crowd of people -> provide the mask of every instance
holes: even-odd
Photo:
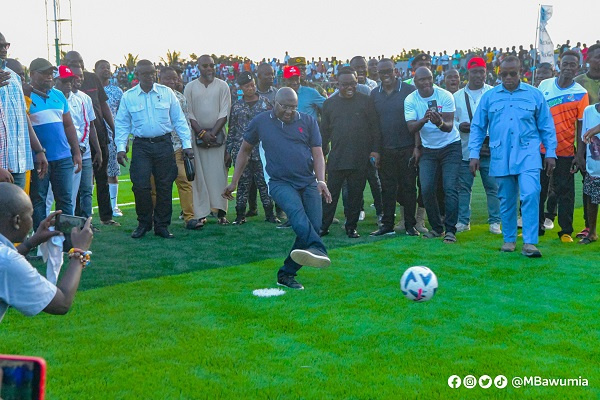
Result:
[[[472,187],[478,170],[486,193],[489,233],[503,236],[502,252],[516,251],[517,227],[523,227],[523,256],[542,257],[536,243],[558,216],[560,242],[589,244],[597,240],[596,221],[600,192],[600,43],[589,46],[561,46],[556,64],[540,63],[535,48],[489,48],[467,52],[415,52],[396,58],[355,56],[345,62],[288,56],[255,63],[247,59],[220,59],[204,54],[195,63],[164,65],[141,59],[131,72],[120,67],[114,72],[107,60],[97,60],[93,72],[86,71],[80,52],[66,52],[59,67],[40,57],[29,64],[29,77],[17,60],[7,58],[8,42],[0,33],[0,181],[10,182],[0,190],[0,259],[3,268],[19,267],[19,286],[0,293],[0,319],[7,304],[18,305],[23,293],[45,293],[37,304],[19,308],[27,314],[50,310],[56,296],[61,297],[60,312],[69,306],[81,275],[74,270],[88,261],[92,231],[106,225],[119,226],[118,181],[121,166],[129,168],[138,224],[130,236],[138,240],[151,230],[157,236],[171,240],[172,188],[176,183],[185,229],[201,230],[213,216],[217,224],[241,226],[258,213],[257,201],[262,203],[265,219],[279,228],[292,228],[297,239],[277,275],[277,284],[302,290],[295,276],[302,266],[326,267],[331,263],[322,237],[328,235],[340,197],[343,203],[346,235],[352,239],[360,237],[359,226],[367,211],[363,194],[368,181],[378,225],[370,236],[402,234],[457,243],[457,234],[470,229]],[[85,217],[87,226],[73,231],[73,248],[67,250],[52,226],[57,213]],[[583,175],[584,229],[574,235],[575,172]],[[30,279],[37,272],[20,256],[37,247],[49,264],[47,278]],[[91,226],[94,180],[100,224]],[[64,251],[70,255],[69,269],[57,284]],[[235,200],[235,218],[226,215],[230,200]],[[232,182],[228,185],[228,170],[234,166]]]

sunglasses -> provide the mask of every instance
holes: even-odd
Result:
[[[277,104],[286,111],[293,111],[297,110],[297,106],[287,105],[282,104],[277,101],[276,102]]]
[[[213,69],[215,68],[215,64],[213,63],[209,64],[201,64],[201,67],[204,68],[209,68]]]
[[[351,82],[349,83],[338,83],[339,87],[344,88],[356,87],[357,86],[357,82]]]
[[[11,44],[9,43],[0,43],[0,48],[2,48],[9,49]]]
[[[516,71],[512,71],[508,72],[504,71],[505,72],[501,72],[500,75],[502,78],[506,78],[508,76],[512,77],[516,77],[518,74],[518,72]]]
[[[382,69],[378,71],[379,75],[390,75],[394,73],[393,69]]]

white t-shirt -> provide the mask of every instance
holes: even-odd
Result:
[[[455,104],[454,99],[451,93],[434,85],[434,90],[433,95],[427,98],[423,98],[419,95],[418,90],[413,92],[406,97],[405,102],[405,121],[416,120],[423,118],[428,108],[428,102],[434,100],[436,101],[439,113],[455,112]],[[420,131],[420,135],[423,146],[430,149],[438,149],[460,140],[459,132],[454,123],[451,132],[444,132],[431,122],[427,122]]]
[[[0,323],[10,304],[15,308],[26,316],[32,316],[37,314],[44,310],[54,297],[57,290],[56,286],[51,283],[38,273],[23,256],[18,253],[10,241],[0,234]]]
[[[591,143],[586,145],[586,170],[589,175],[595,177],[600,177],[600,135],[596,135],[592,139]],[[586,132],[600,123],[600,114],[597,110],[595,105],[590,105],[584,109],[582,128],[582,137]]]
[[[89,137],[92,121],[96,119],[91,98],[86,94],[80,90],[78,91],[69,93],[68,102],[71,113],[71,118],[76,129],[79,143],[86,147],[86,151],[82,156],[83,160],[91,158],[91,147],[89,144]]]

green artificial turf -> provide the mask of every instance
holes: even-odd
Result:
[[[93,242],[93,265],[85,271],[72,311],[64,317],[41,315],[29,319],[10,309],[1,324],[0,353],[37,355],[48,361],[48,399],[340,399],[497,398],[600,398],[598,295],[599,280],[595,272],[600,262],[598,245],[561,244],[554,230],[540,240],[543,259],[529,260],[518,253],[500,254],[501,237],[487,233],[484,193],[478,180],[474,196],[472,231],[459,234],[456,245],[400,235],[377,240],[367,236],[377,226],[366,189],[367,220],[358,224],[362,239],[349,240],[336,225],[325,239],[333,264],[328,270],[301,269],[298,279],[307,288],[270,299],[252,296],[253,289],[275,287],[275,274],[293,241],[293,232],[275,228],[258,217],[241,226],[218,226],[213,219],[202,231],[185,231],[176,216],[179,209],[175,204],[172,230],[177,239],[168,241],[149,235],[138,241],[128,238],[135,225],[134,208],[124,207],[123,228],[101,227]],[[589,379],[589,387],[494,388],[452,389],[446,384],[449,376],[481,375],[530,376]],[[406,267],[425,264],[437,274],[440,289],[428,303],[412,303],[402,297],[398,281]],[[120,203],[127,202],[126,182],[121,183]],[[576,210],[576,229],[581,227],[581,209]]]

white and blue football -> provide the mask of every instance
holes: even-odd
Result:
[[[407,269],[402,276],[400,282],[401,290],[405,297],[412,301],[421,302],[430,300],[436,293],[438,286],[437,278],[433,271],[424,266],[414,266]]]

